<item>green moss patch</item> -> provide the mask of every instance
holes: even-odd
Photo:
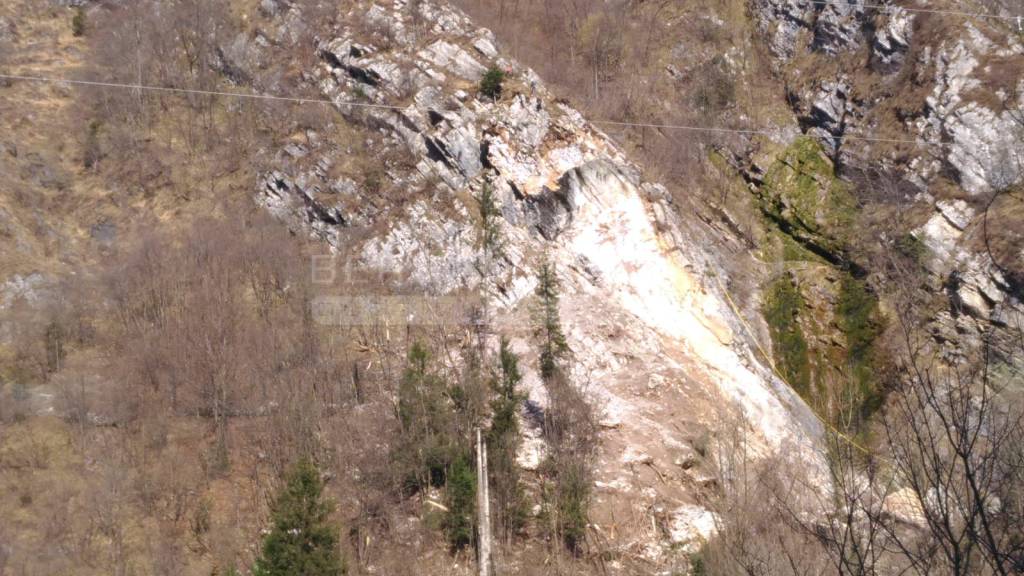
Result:
[[[862,281],[844,272],[838,282],[828,282],[835,299],[832,308],[832,321],[826,320],[808,306],[797,282],[788,274],[774,281],[766,288],[763,312],[772,337],[772,352],[777,369],[793,389],[824,416],[854,413],[861,422],[875,412],[882,403],[883,391],[878,375],[880,363],[876,342],[884,327],[876,298]]]
[[[850,385],[858,387],[856,397],[860,405],[858,411],[862,417],[867,417],[880,407],[883,397],[880,384],[876,375],[876,351],[875,342],[883,328],[877,299],[867,288],[864,282],[845,274],[840,284],[838,298],[835,309],[840,328],[846,339],[846,355]]]
[[[804,306],[803,299],[797,287],[787,274],[771,284],[766,292],[764,315],[771,333],[773,353],[777,362],[777,366],[782,375],[795,390],[805,398],[811,398],[811,375],[808,345],[799,321],[799,315]]]
[[[781,153],[768,170],[759,191],[763,211],[781,230],[817,253],[825,256],[831,261],[840,261],[857,208],[856,202],[847,184],[836,178],[833,166],[818,144],[810,137],[800,137]]]

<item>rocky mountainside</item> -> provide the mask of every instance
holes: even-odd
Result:
[[[835,408],[829,390],[851,378],[849,350],[863,349],[860,359],[886,356],[902,346],[902,326],[929,334],[934,353],[969,358],[991,343],[1012,366],[1012,335],[1019,324],[1023,239],[1014,221],[1021,214],[1021,72],[1024,65],[1015,7],[1005,3],[913,5],[784,1],[720,2],[698,8],[673,4],[567,10],[560,21],[539,5],[493,15],[485,2],[463,0],[456,2],[489,22],[528,63],[553,72],[548,79],[556,91],[580,98],[584,112],[638,119],[639,126],[615,126],[615,138],[648,168],[671,176],[664,181],[679,208],[755,251],[756,261],[746,261],[737,250],[729,256],[740,302],[765,314],[776,360],[789,381],[825,413]],[[591,98],[568,65],[560,68],[531,48],[536,29],[561,31],[569,37],[558,46],[584,52],[577,65],[593,69],[605,98]],[[585,34],[576,39],[573,22],[583,22],[583,31],[609,17],[623,22],[602,46]],[[866,404],[878,403],[884,370],[863,366],[852,371],[880,376],[863,383]],[[613,55],[599,66],[591,58],[596,46]],[[730,252],[727,244],[717,244],[716,252]]]
[[[866,6],[855,2],[823,6],[812,3],[763,1],[752,3],[757,28],[766,38],[801,130],[815,139],[836,164],[838,171],[860,188],[860,211],[883,232],[882,243],[910,255],[926,272],[928,289],[914,297],[932,300],[931,310],[920,312],[938,347],[957,355],[991,337],[999,341],[1003,326],[1019,326],[1024,287],[1021,283],[1023,241],[1018,227],[1009,223],[1021,204],[1012,199],[1024,176],[1024,80],[1024,46],[1009,11],[994,12],[1004,17],[971,19],[950,6],[947,12],[921,12]],[[859,265],[871,269],[882,294],[894,292],[898,283],[862,251]],[[768,170],[767,160],[754,161],[755,187]],[[806,217],[793,210],[791,217]]]
[[[766,453],[783,448],[807,451],[812,462],[821,425],[803,403],[758,356],[750,329],[729,304],[719,254],[702,248],[708,231],[680,218],[663,186],[645,180],[618,147],[567,104],[554,99],[534,72],[499,53],[493,35],[445,4],[397,2],[393,5],[353,5],[351,19],[361,14],[374,24],[375,36],[348,28],[318,42],[319,66],[304,73],[349,121],[372,129],[374,150],[384,158],[398,149],[410,157],[386,166],[380,178],[409,196],[405,206],[380,200],[380,192],[330,174],[349,144],[326,131],[309,135],[308,143],[288,145],[278,154],[277,167],[259,181],[259,201],[301,229],[311,231],[363,268],[402,273],[406,280],[436,296],[480,289],[492,303],[498,331],[515,336],[516,349],[531,358],[528,308],[541,255],[546,254],[556,264],[563,286],[562,318],[573,355],[573,380],[600,412],[602,431],[595,527],[612,545],[660,562],[665,554],[691,551],[714,528],[713,516],[702,507],[701,493],[712,472],[701,464],[709,425],[735,405],[757,451]],[[500,247],[482,244],[476,199],[486,190],[492,191],[499,211]],[[508,78],[500,99],[475,94],[482,76],[492,66],[504,70]],[[544,391],[530,361],[528,406],[545,407]],[[535,439],[520,457],[528,470],[538,465],[544,442]]]
[[[925,534],[934,502],[960,492],[914,484],[900,465],[899,426],[929,430],[941,409],[900,412],[935,374],[942,399],[957,389],[949,375],[982,373],[1000,409],[975,417],[991,396],[953,406],[988,441],[1006,430],[1024,381],[1024,40],[1009,1],[870,3],[859,0],[713,0],[705,2],[414,0],[15,1],[0,8],[0,73],[16,76],[0,85],[0,294],[0,516],[0,574],[17,563],[24,573],[217,574],[252,565],[280,472],[298,454],[313,455],[334,501],[351,574],[474,573],[468,431],[495,421],[501,399],[514,405],[514,483],[521,524],[507,532],[497,555],[510,573],[696,574],[723,549],[732,570],[757,557],[761,573],[825,573],[847,554],[885,548],[903,533]],[[597,441],[579,527],[585,547],[564,541],[555,488],[560,447],[549,418],[566,398],[593,409]],[[539,285],[549,263],[557,276],[569,396],[541,375]],[[996,512],[1013,545],[1020,475],[984,460],[981,473],[1006,474],[1011,489],[982,494],[979,514]],[[408,447],[409,397],[421,400],[427,431],[451,444]],[[498,399],[498,374],[523,386]],[[919,573],[945,573],[945,564],[916,559]],[[1014,441],[998,456],[1020,462]]]
[[[750,194],[765,223],[752,240],[770,265],[760,269],[762,294],[744,303],[763,310],[767,323],[740,320],[729,297],[725,243],[752,238],[681,211],[676,195],[644,179],[615,144],[551,94],[531,70],[500,54],[494,36],[445,5],[375,6],[365,11],[379,38],[347,31],[319,42],[320,65],[309,77],[346,117],[379,131],[384,150],[399,146],[414,152],[415,166],[389,167],[385,177],[404,188],[438,190],[391,215],[376,237],[349,244],[344,227],[381,222],[358,212],[366,200],[351,201],[352,186],[324,176],[332,154],[328,137],[307,151],[282,153],[282,166],[261,184],[267,205],[312,229],[369,268],[407,271],[413,282],[441,293],[482,287],[497,302],[499,319],[521,308],[538,254],[550,251],[570,286],[564,308],[579,371],[574,376],[606,414],[599,482],[609,510],[654,510],[666,527],[633,542],[653,558],[658,532],[667,544],[684,542],[710,524],[708,513],[698,511],[702,471],[689,465],[702,425],[680,428],[676,421],[706,423],[721,397],[736,402],[769,447],[818,436],[821,425],[790,391],[795,389],[824,415],[841,409],[835,382],[853,383],[865,418],[881,405],[886,367],[900,325],[931,334],[931,349],[948,358],[972,358],[991,343],[1002,361],[1015,367],[1012,338],[1021,322],[1024,237],[1012,222],[1021,209],[1013,194],[1022,181],[1023,44],[1007,19],[974,19],[852,3],[775,2],[750,2],[749,26],[762,36],[791,120],[751,128],[773,132],[717,148],[727,164]],[[486,188],[498,198],[506,242],[499,254],[490,254],[465,227],[475,217],[472,201]],[[510,72],[510,86],[498,102],[473,96],[473,87],[491,65]],[[767,359],[755,350],[770,335],[775,358]],[[752,215],[725,207],[728,222],[748,221]],[[530,399],[543,406],[542,388],[533,386]],[[669,75],[694,65],[669,62]],[[883,225],[881,237],[860,232]],[[354,101],[398,108],[358,107]],[[516,322],[498,322],[514,332]]]

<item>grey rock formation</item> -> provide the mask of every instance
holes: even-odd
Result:
[[[849,101],[850,87],[848,81],[844,76],[839,79],[822,82],[813,97],[808,111],[802,118],[809,134],[817,136],[819,141],[832,156],[836,154],[840,139],[845,130]]]
[[[803,36],[809,32],[813,26],[815,14],[815,5],[809,0],[753,0],[752,4],[754,11],[758,16],[757,25],[760,31],[767,39],[772,52],[777,56],[783,59],[791,58],[805,42]]]
[[[872,43],[872,50],[873,64],[882,71],[891,73],[896,70],[902,65],[912,37],[913,16],[902,8],[898,7],[886,12],[882,17],[883,21],[876,31]]]
[[[473,42],[473,47],[483,56],[490,59],[497,57],[498,53],[496,47],[495,47],[493,38],[488,34],[482,34],[478,39]]]
[[[936,203],[936,207],[945,219],[957,229],[961,231],[965,230],[970,223],[974,216],[974,211],[962,200],[954,201],[940,201]]]
[[[962,37],[945,41],[934,56],[934,88],[926,100],[927,114],[916,122],[915,128],[931,141],[946,140],[949,144],[942,147],[945,160],[956,170],[962,187],[971,194],[980,194],[1009,187],[1020,181],[1024,175],[1024,91],[1024,80],[1019,81],[1016,102],[1004,93],[1000,109],[994,110],[968,96],[982,86],[976,75],[983,59],[1000,54],[1015,55],[1024,61],[1024,49],[1017,43],[1001,50],[976,29],[968,25]]]
[[[40,273],[36,272],[25,275],[15,274],[0,285],[0,310],[4,310],[20,300],[30,305],[35,305],[48,296],[48,288],[53,281]]]
[[[829,54],[836,54],[843,51],[856,49],[861,43],[863,36],[863,19],[865,11],[863,0],[839,0],[826,3],[819,12],[814,27],[813,49]]]
[[[267,16],[272,17],[278,16],[283,11],[287,8],[288,4],[283,0],[260,0],[259,8],[262,13]]]
[[[403,36],[386,50],[365,46],[366,39],[346,31],[318,45],[322,63],[307,75],[344,118],[365,129],[366,149],[379,156],[401,152],[402,162],[382,162],[381,186],[372,189],[345,178],[329,178],[320,163],[341,161],[346,146],[324,128],[320,141],[282,149],[258,184],[258,201],[299,230],[320,238],[367,269],[397,273],[429,295],[472,289],[487,294],[498,309],[496,329],[512,335],[517,350],[529,357],[528,298],[535,286],[535,268],[540,254],[547,253],[556,264],[564,287],[563,324],[576,356],[571,381],[588,387],[587,398],[599,406],[604,424],[597,485],[602,503],[592,522],[603,523],[600,513],[629,509],[643,515],[656,508],[673,524],[671,536],[651,533],[645,554],[655,557],[688,548],[714,528],[712,514],[700,506],[671,504],[696,499],[686,488],[702,481],[699,466],[690,466],[670,482],[648,483],[627,473],[642,445],[643,461],[667,471],[682,455],[692,453],[687,434],[667,424],[679,408],[713,410],[724,395],[738,406],[767,451],[791,442],[808,449],[809,466],[818,463],[812,447],[821,429],[803,403],[759,361],[746,343],[745,328],[722,298],[718,282],[701,271],[719,268],[700,240],[703,229],[682,226],[662,187],[643,181],[615,144],[587,123],[577,111],[555,100],[532,71],[498,55],[489,32],[475,28],[464,15],[441,3],[423,0],[415,4],[429,34]],[[481,245],[475,199],[485,185],[491,187],[502,218],[496,222],[504,240],[501,256],[488,257]],[[511,89],[498,101],[470,97],[481,74],[492,64],[509,70],[511,85],[531,87],[529,95]],[[542,408],[547,398],[537,373],[526,368],[524,384],[533,403]],[[531,454],[542,454],[543,436],[528,428]],[[399,85],[409,78],[421,78],[418,91],[410,93]],[[664,379],[653,389],[645,374],[656,372]],[[373,107],[349,105],[358,94],[360,101],[385,106]],[[365,234],[348,234],[357,225]]]
[[[798,1],[754,0],[750,6],[759,30],[775,56],[775,67],[791,76],[789,101],[803,131],[814,137],[844,170],[842,177],[879,170],[904,177],[916,190],[886,192],[914,199],[918,213],[934,212],[911,232],[924,245],[922,260],[935,302],[948,299],[949,311],[924,319],[943,353],[953,358],[981,345],[983,335],[997,334],[1004,318],[1015,318],[1021,312],[1018,272],[995,264],[992,256],[978,246],[979,218],[974,210],[999,191],[1012,189],[1024,180],[1024,46],[1018,33],[992,22],[966,20],[946,22],[941,34],[914,34],[915,16],[900,7],[858,1],[830,0],[817,11]],[[812,61],[836,58],[847,77],[836,77],[833,67],[793,69],[791,58],[813,51],[820,53]],[[861,50],[867,40],[870,68],[861,70]],[[749,176],[756,188],[759,175]]]
[[[70,186],[72,175],[57,161],[52,158],[43,156],[38,153],[30,153],[26,155],[20,171],[23,178],[43,188],[58,190],[63,190]]]
[[[445,40],[441,39],[431,44],[417,54],[419,58],[439,68],[447,68],[458,76],[468,80],[478,81],[487,69],[475,59],[465,50]]]
[[[967,23],[950,37],[938,40],[935,47],[927,47],[914,65],[923,73],[931,73],[934,86],[924,103],[924,113],[909,120],[910,128],[926,140],[945,143],[940,150],[914,152],[908,162],[917,184],[923,186],[942,169],[930,159],[937,156],[955,171],[964,190],[976,195],[1013,186],[1024,177],[1024,98],[1024,80],[1012,89],[995,90],[986,98],[983,75],[991,73],[992,61],[1024,63],[1024,48],[1018,38],[996,30],[983,33],[973,24]],[[754,0],[753,6],[758,26],[781,65],[800,50],[816,50],[833,56],[857,48],[865,38],[865,4],[860,0],[829,1],[816,12],[813,5],[799,0]],[[794,94],[795,107],[806,130],[818,136],[819,141],[834,152],[835,137],[845,134],[874,132],[875,126],[855,122],[870,110],[853,110],[847,79],[821,81],[815,90]],[[877,27],[871,40],[871,60],[876,69],[889,74],[903,64],[911,42],[913,17],[901,8],[879,10]],[[807,32],[813,32],[813,40],[807,45]],[[878,102],[867,102],[868,108]]]
[[[856,49],[864,40],[865,3],[861,0],[836,0],[823,4],[805,0],[752,0],[752,6],[759,32],[765,37],[772,52],[782,60],[787,60],[806,47],[828,54],[835,54]]]
[[[574,205],[574,201],[578,188],[578,179],[566,174],[554,190],[544,188],[540,194],[525,197],[525,208],[526,222],[540,233],[546,240],[555,240],[558,236],[571,222]]]
[[[7,42],[10,42],[16,39],[17,35],[17,28],[13,22],[0,16],[0,44]]]
[[[250,83],[255,70],[262,66],[263,56],[263,47],[257,39],[251,39],[248,34],[239,34],[230,42],[215,48],[212,55],[210,64],[212,68],[220,73],[235,85],[244,85]]]

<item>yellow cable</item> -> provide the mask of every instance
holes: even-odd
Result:
[[[774,374],[795,392],[795,389],[778,369],[774,363],[772,355],[768,354],[762,346],[748,323],[744,320],[743,315],[716,274],[714,277],[722,293],[736,316],[739,320],[753,342],[762,355],[767,361]],[[809,411],[826,427],[842,439],[865,454],[871,454],[871,451],[863,447],[847,435],[837,429],[824,419],[808,404]]]

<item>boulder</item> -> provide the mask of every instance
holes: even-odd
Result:
[[[841,52],[855,49],[859,46],[862,36],[861,30],[863,26],[864,7],[863,0],[847,0],[825,3],[818,15],[814,29],[813,49],[829,54],[835,55]]]
[[[946,220],[960,231],[965,230],[972,220],[974,216],[974,210],[963,200],[956,200],[954,201],[940,201],[936,203],[936,207]]]
[[[492,39],[485,36],[482,36],[473,42],[473,46],[479,53],[487,58],[492,59],[498,55],[497,49],[495,47]]]
[[[968,259],[957,275],[957,297],[961,305],[962,310],[977,318],[987,319],[995,305],[1002,303],[1007,298],[1004,290],[1006,283],[1002,274],[991,265],[986,258],[976,256]]]
[[[480,150],[480,143],[476,136],[475,131],[470,125],[460,125],[450,130],[439,139],[444,145],[445,149],[454,163],[454,167],[458,169],[466,178],[471,178],[477,175],[482,169]]]
[[[265,16],[270,17],[275,17],[287,9],[288,5],[284,0],[260,0],[259,11]]]
[[[486,73],[486,68],[460,47],[445,40],[438,40],[417,54],[420,58],[438,67],[447,69],[466,80],[477,81]]]
[[[255,40],[251,40],[247,34],[238,34],[230,43],[216,47],[211,59],[211,67],[220,73],[233,83],[237,85],[250,84],[253,71],[259,68],[261,64],[263,47]]]
[[[40,273],[34,272],[27,275],[16,274],[0,284],[0,310],[6,309],[16,301],[21,300],[30,305],[36,305],[49,295],[49,286],[52,282]]]
[[[882,510],[896,519],[906,524],[922,528],[927,527],[927,522],[924,509],[919,498],[910,488],[901,488],[885,496],[882,505]]]
[[[885,72],[893,72],[901,66],[910,43],[913,27],[913,16],[901,7],[896,7],[885,15],[884,20],[875,33],[872,43],[872,52],[873,66]]]
[[[793,56],[798,48],[802,43],[801,37],[810,30],[814,20],[815,6],[811,0],[753,0],[752,5],[753,11],[757,16],[756,23],[761,34],[767,38],[771,50],[778,58],[787,59]]]
[[[688,553],[696,553],[705,542],[717,533],[717,527],[720,521],[714,513],[700,506],[689,504],[685,504],[672,511],[668,529],[670,542],[674,545],[679,546]]]
[[[928,250],[930,257],[926,265],[934,274],[941,275],[955,256],[959,251],[957,244],[963,233],[940,213],[935,213],[922,227],[915,231],[915,236],[921,239]]]

